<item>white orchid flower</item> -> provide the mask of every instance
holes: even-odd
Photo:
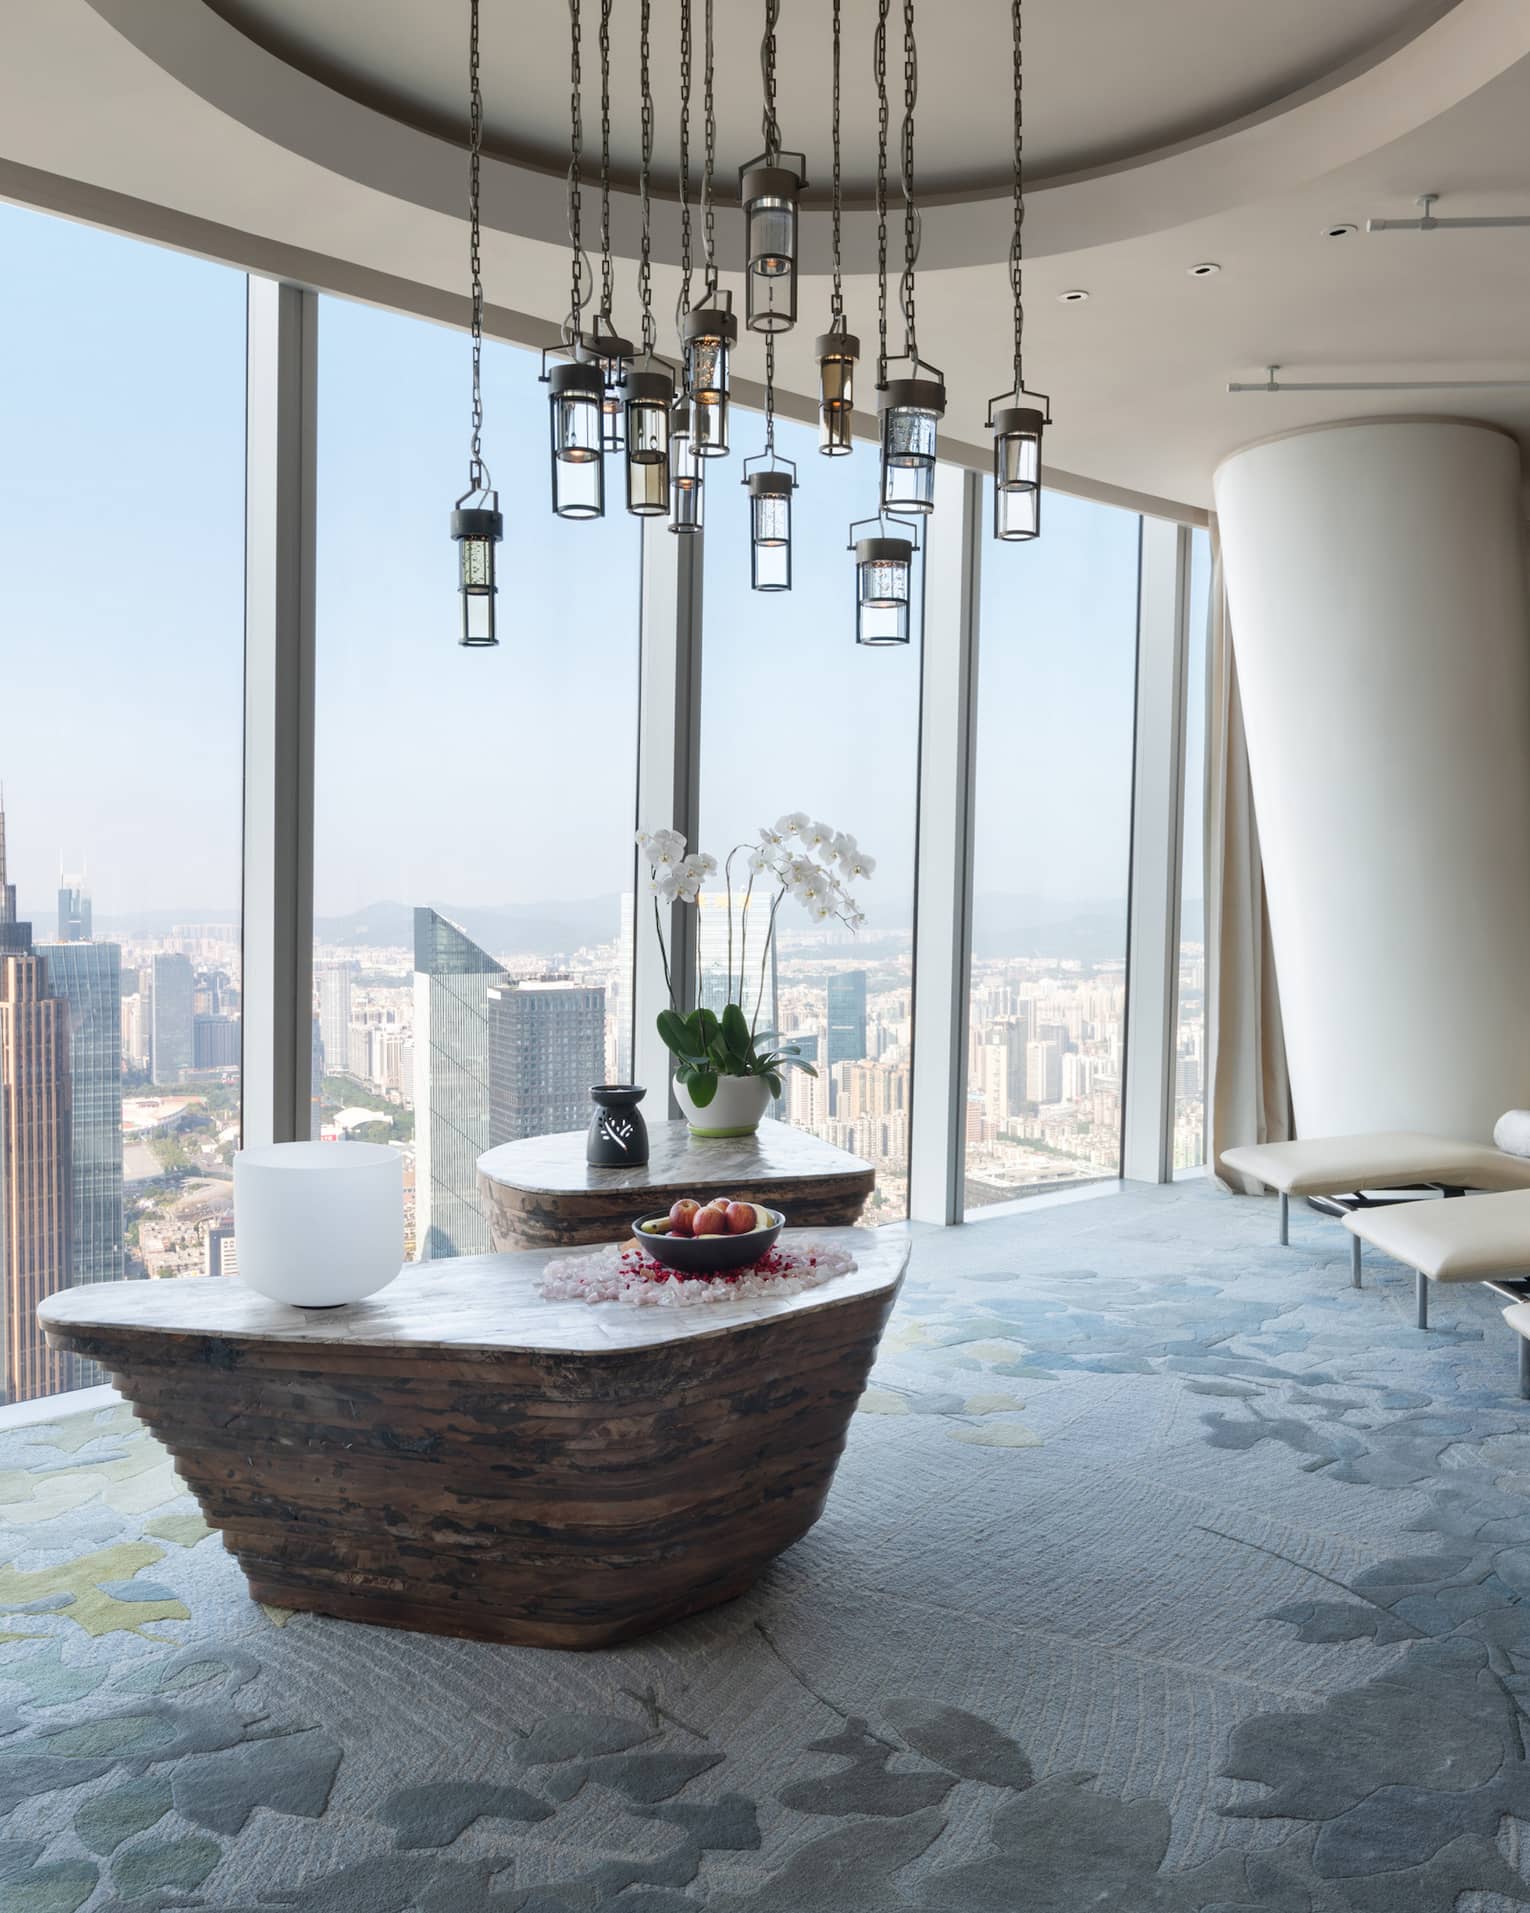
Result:
[[[840,860],[856,854],[857,844],[853,835],[836,830],[830,845],[831,854]]]
[[[877,861],[868,854],[857,852],[841,861],[841,873],[847,880],[873,877]]]
[[[831,845],[834,835],[832,827],[820,821],[813,821],[801,833],[804,842],[810,850],[815,852],[826,849]]]
[[[747,868],[752,875],[775,874],[776,864],[766,848],[762,847],[751,852],[747,860]]]
[[[783,819],[776,827],[762,826],[758,828],[758,835],[762,844],[768,847],[778,847],[784,840],[784,833],[781,826],[787,820]]]
[[[664,901],[673,902],[678,894],[678,886],[675,878],[656,869],[647,882],[647,892]]]
[[[809,820],[806,813],[798,811],[787,814],[778,820],[775,829],[780,838],[802,835],[809,827]]]
[[[708,853],[696,852],[684,858],[684,867],[693,871],[702,876],[715,874],[718,867],[716,858]]]

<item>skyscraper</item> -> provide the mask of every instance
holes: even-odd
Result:
[[[490,1104],[490,1145],[585,1127],[590,1111],[588,1091],[604,1074],[605,990],[567,978],[545,978],[490,986],[488,993]]]
[[[863,1060],[867,1054],[867,972],[862,969],[829,976],[827,987],[828,1064]]]
[[[1061,1084],[1062,1050],[1056,1041],[1039,1039],[1028,1044],[1026,1054],[1026,1092],[1028,1101],[1037,1104],[1055,1103],[1061,1099],[1062,1089]]]
[[[67,1005],[69,1071],[71,1088],[71,1284],[121,1280],[124,1273],[124,1219],[121,1074],[121,969],[119,945],[108,942],[69,941],[37,946],[47,965],[51,986]]]
[[[7,881],[4,816],[0,809],[0,1302],[3,1306],[5,1400],[21,1401],[56,1392],[71,1380],[69,1359],[48,1348],[34,1318],[36,1305],[69,1283],[71,1214],[68,1006],[51,988],[46,960],[33,949],[30,924],[17,919],[15,887]]]
[[[343,1073],[349,1069],[349,1046],[352,1015],[352,974],[349,965],[335,964],[323,967],[319,974],[319,1029],[323,1050],[324,1068],[327,1073]]]
[[[428,906],[414,911],[414,993],[417,1256],[421,1260],[488,1251],[489,1236],[477,1189],[476,1159],[490,1144],[488,992],[503,975],[501,966],[457,926]]]
[[[153,956],[150,1038],[150,1064],[152,1080],[157,1085],[177,1085],[194,1066],[194,973],[190,957],[178,952],[158,952]]]
[[[61,872],[57,904],[57,940],[62,943],[91,941],[92,936],[92,910],[90,898],[84,887],[84,877],[67,875]]]

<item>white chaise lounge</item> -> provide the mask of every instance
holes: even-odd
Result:
[[[1438,1185],[1448,1190],[1499,1191],[1530,1190],[1530,1159],[1508,1154],[1488,1144],[1469,1143],[1415,1132],[1386,1132],[1338,1137],[1307,1138],[1277,1143],[1234,1147],[1222,1153],[1221,1163],[1278,1191],[1280,1199],[1279,1240],[1284,1246],[1288,1241],[1290,1197],[1358,1195],[1362,1191]],[[1360,1286],[1360,1242],[1358,1233],[1352,1243],[1351,1275],[1355,1286]],[[1421,1206],[1434,1213],[1441,1204],[1405,1205],[1408,1210]],[[1391,1216],[1404,1204],[1376,1212]],[[1530,1269],[1530,1253],[1523,1260]]]
[[[1518,1190],[1451,1201],[1406,1203],[1351,1212],[1344,1220],[1358,1250],[1362,1240],[1415,1271],[1418,1327],[1428,1328],[1429,1283],[1484,1283],[1515,1305],[1504,1313],[1520,1335],[1520,1392],[1530,1396],[1530,1342],[1525,1339],[1526,1278],[1530,1276],[1530,1190]]]

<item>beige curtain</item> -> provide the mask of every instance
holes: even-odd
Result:
[[[1261,1186],[1222,1168],[1221,1153],[1232,1146],[1290,1139],[1293,1129],[1285,1049],[1241,707],[1224,586],[1220,542],[1214,517],[1211,526],[1212,570],[1209,604],[1205,832],[1206,994],[1206,1065],[1209,1157],[1218,1179],[1238,1193],[1258,1193]]]

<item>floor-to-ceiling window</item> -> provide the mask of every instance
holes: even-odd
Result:
[[[849,523],[875,507],[876,448],[860,445],[849,458],[822,458],[814,430],[786,421],[777,425],[778,449],[798,463],[801,483],[794,505],[793,580],[790,592],[752,591],[747,500],[734,459],[709,472],[705,534],[700,808],[702,845],[719,858],[794,811],[852,837],[875,864],[872,876],[849,883],[866,921],[854,931],[835,915],[820,921],[792,899],[781,908],[773,970],[764,976],[764,1003],[775,1002],[774,1024],[812,1060],[817,1074],[789,1073],[779,1115],[873,1162],[879,1182],[866,1214],[874,1221],[902,1217],[907,1205],[911,1061],[912,927],[920,658],[918,638],[906,647],[862,648],[855,643],[854,557],[846,548]],[[727,973],[725,895],[714,888],[701,905],[702,990],[718,992]],[[741,413],[734,419],[734,445],[753,452],[763,432],[759,418]]]
[[[971,996],[965,1164],[966,1211],[1033,1193],[1120,1173],[1139,533],[1135,514],[1048,492],[1040,540],[1015,546],[984,539],[981,576]]]
[[[47,1349],[32,1314],[42,1295],[76,1283],[221,1272],[231,1224],[231,1158],[239,1136],[241,1028],[241,761],[243,622],[245,277],[229,269],[27,210],[0,206],[0,359],[11,371],[0,382],[0,1220],[0,1401],[33,1399],[95,1378],[84,1365]]]
[[[534,353],[494,342],[485,346],[485,451],[507,520],[499,556],[498,649],[462,649],[449,509],[467,482],[469,345],[462,333],[328,298],[319,319],[314,1039],[317,1134],[393,1141],[406,1152],[408,1252],[433,1258],[488,1248],[473,1163],[494,1143],[583,1125],[593,1082],[630,1079],[639,580],[639,526],[622,508],[619,479],[603,520],[564,522],[550,512],[545,388]]]
[[[1191,560],[1185,681],[1186,685],[1183,824],[1174,1106],[1173,1164],[1176,1170],[1197,1168],[1205,1162],[1206,1094],[1205,1066],[1204,813],[1207,722],[1207,630],[1210,575],[1210,540],[1207,531],[1198,528],[1191,533]]]

